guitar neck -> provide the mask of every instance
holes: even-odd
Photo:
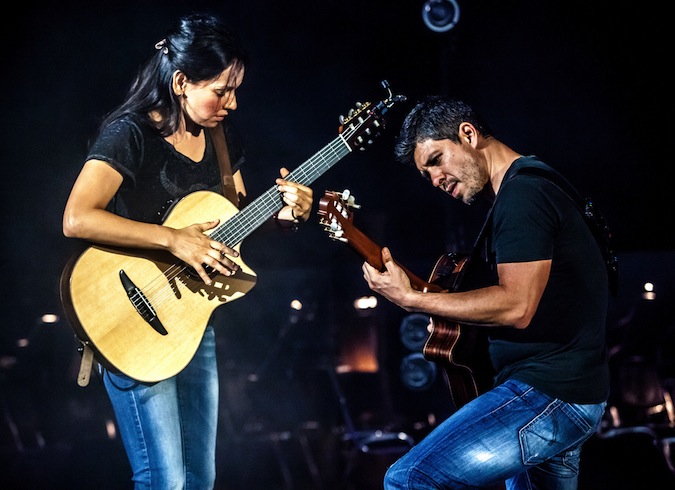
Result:
[[[369,264],[373,267],[381,271],[386,269],[381,257],[382,248],[354,226],[350,232],[350,237],[348,240],[349,245]],[[398,266],[401,267],[409,278],[413,288],[419,291],[428,292],[439,292],[443,290],[441,286],[426,281],[420,278],[401,264],[395,261]]]
[[[270,188],[238,213],[214,230],[210,237],[232,247],[238,245],[256,229],[280,210],[284,206],[276,184]],[[345,156],[350,153],[351,149],[342,136],[340,135],[302,164],[287,176],[285,180],[308,186]]]
[[[383,115],[397,102],[406,100],[404,96],[394,96],[389,89],[389,97],[382,100],[374,106],[369,103],[359,104],[355,111],[350,111],[350,116],[343,120],[337,137],[288,175],[285,180],[308,186],[340,160],[356,148],[363,150],[384,127]],[[209,236],[231,247],[237,246],[251,233],[283,207],[283,202],[276,185],[273,186],[234,216],[218,227]],[[388,89],[388,83],[383,80],[383,86]]]

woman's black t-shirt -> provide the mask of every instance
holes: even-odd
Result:
[[[178,152],[155,130],[136,116],[127,115],[109,124],[103,129],[89,150],[87,160],[94,159],[105,161],[123,175],[123,182],[118,191],[108,206],[108,210],[116,214],[138,221],[153,223],[161,223],[169,207],[172,203],[190,193],[200,190],[208,190],[221,193],[220,169],[215,149],[209,131],[205,131],[206,139],[206,148],[203,158],[199,161],[194,161]],[[224,121],[222,125],[226,134],[233,173],[240,168],[244,160],[243,152],[232,127]]]

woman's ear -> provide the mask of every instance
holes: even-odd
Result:
[[[185,88],[187,84],[187,78],[184,73],[178,70],[173,73],[172,80],[172,88],[176,96],[183,96],[185,92]]]

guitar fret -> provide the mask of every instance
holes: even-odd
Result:
[[[276,186],[269,189],[250,204],[216,229],[210,236],[216,240],[233,247],[239,244],[253,231],[282,208],[282,203]],[[351,151],[340,135],[285,178],[287,180],[308,186]]]

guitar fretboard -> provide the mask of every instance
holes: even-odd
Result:
[[[211,235],[214,239],[233,247],[239,244],[256,229],[283,207],[283,204],[277,186],[273,186],[226,222],[217,227]],[[345,156],[352,152],[343,135],[340,135],[288,175],[285,180],[308,186]]]

